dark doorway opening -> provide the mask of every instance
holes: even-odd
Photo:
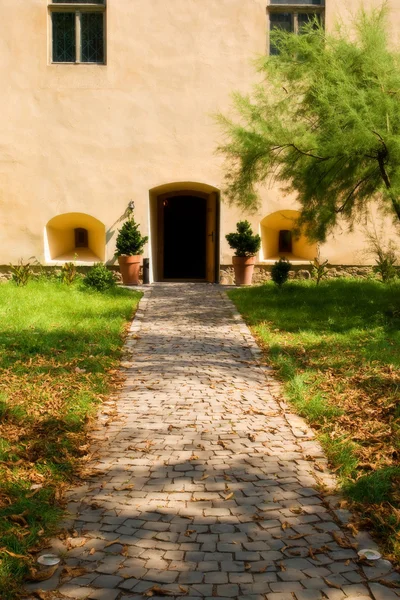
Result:
[[[187,195],[180,195],[167,198],[163,200],[164,246],[164,279],[206,279],[206,220],[207,200],[202,197]]]

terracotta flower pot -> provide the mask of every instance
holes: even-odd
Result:
[[[251,285],[254,268],[256,257],[254,256],[250,257],[246,257],[234,256],[232,259],[235,275],[235,285]]]
[[[141,262],[141,255],[135,255],[131,256],[124,255],[118,256],[118,260],[124,286],[125,285],[135,285],[139,284],[139,274]]]

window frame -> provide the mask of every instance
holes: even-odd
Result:
[[[49,63],[52,65],[76,65],[105,66],[107,63],[107,21],[106,17],[107,5],[107,0],[100,4],[76,2],[62,2],[55,3],[51,0],[49,0],[48,6],[49,28]],[[52,15],[55,13],[67,13],[67,12],[75,14],[75,61],[53,61],[53,22]],[[81,61],[82,49],[81,20],[82,13],[93,13],[102,13],[103,17],[103,61],[98,62]]]
[[[321,23],[325,28],[325,3],[320,5],[315,5],[310,3],[298,4],[294,4],[289,1],[283,4],[273,4],[269,3],[267,6],[268,24],[267,47],[268,56],[272,56],[271,51],[271,44],[270,40],[271,24],[270,15],[274,13],[289,13],[293,15],[292,21],[293,23],[293,33],[298,34],[299,32],[299,13],[306,13],[320,16]]]

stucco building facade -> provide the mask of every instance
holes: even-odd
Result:
[[[109,0],[77,1],[43,0],[0,0],[2,31],[0,38],[0,120],[0,171],[1,265],[34,257],[44,264],[57,264],[76,256],[85,265],[101,260],[113,264],[116,236],[130,201],[135,203],[135,215],[143,234],[151,236],[146,251],[153,280],[181,278],[218,281],[220,265],[230,264],[232,253],[224,238],[241,218],[247,218],[264,239],[258,261],[266,265],[287,249],[295,263],[309,262],[317,250],[304,239],[285,247],[285,230],[289,232],[298,207],[294,197],[285,197],[278,188],[262,189],[262,206],[258,214],[246,215],[224,203],[222,158],[214,153],[222,135],[213,118],[214,113],[230,111],[232,91],[249,91],[257,78],[251,61],[269,50],[269,31],[274,22],[295,30],[310,13],[319,12],[329,30],[340,19],[349,21],[360,5],[360,0],[205,0]],[[320,250],[332,264],[360,265],[368,262],[362,230],[349,233],[343,227]],[[390,23],[394,42],[400,29],[400,2],[390,0]],[[364,6],[379,6],[380,0],[364,0]]]

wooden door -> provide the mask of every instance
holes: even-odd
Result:
[[[215,283],[216,257],[217,229],[217,194],[214,192],[208,195],[207,202],[206,229],[206,280],[211,283]]]

